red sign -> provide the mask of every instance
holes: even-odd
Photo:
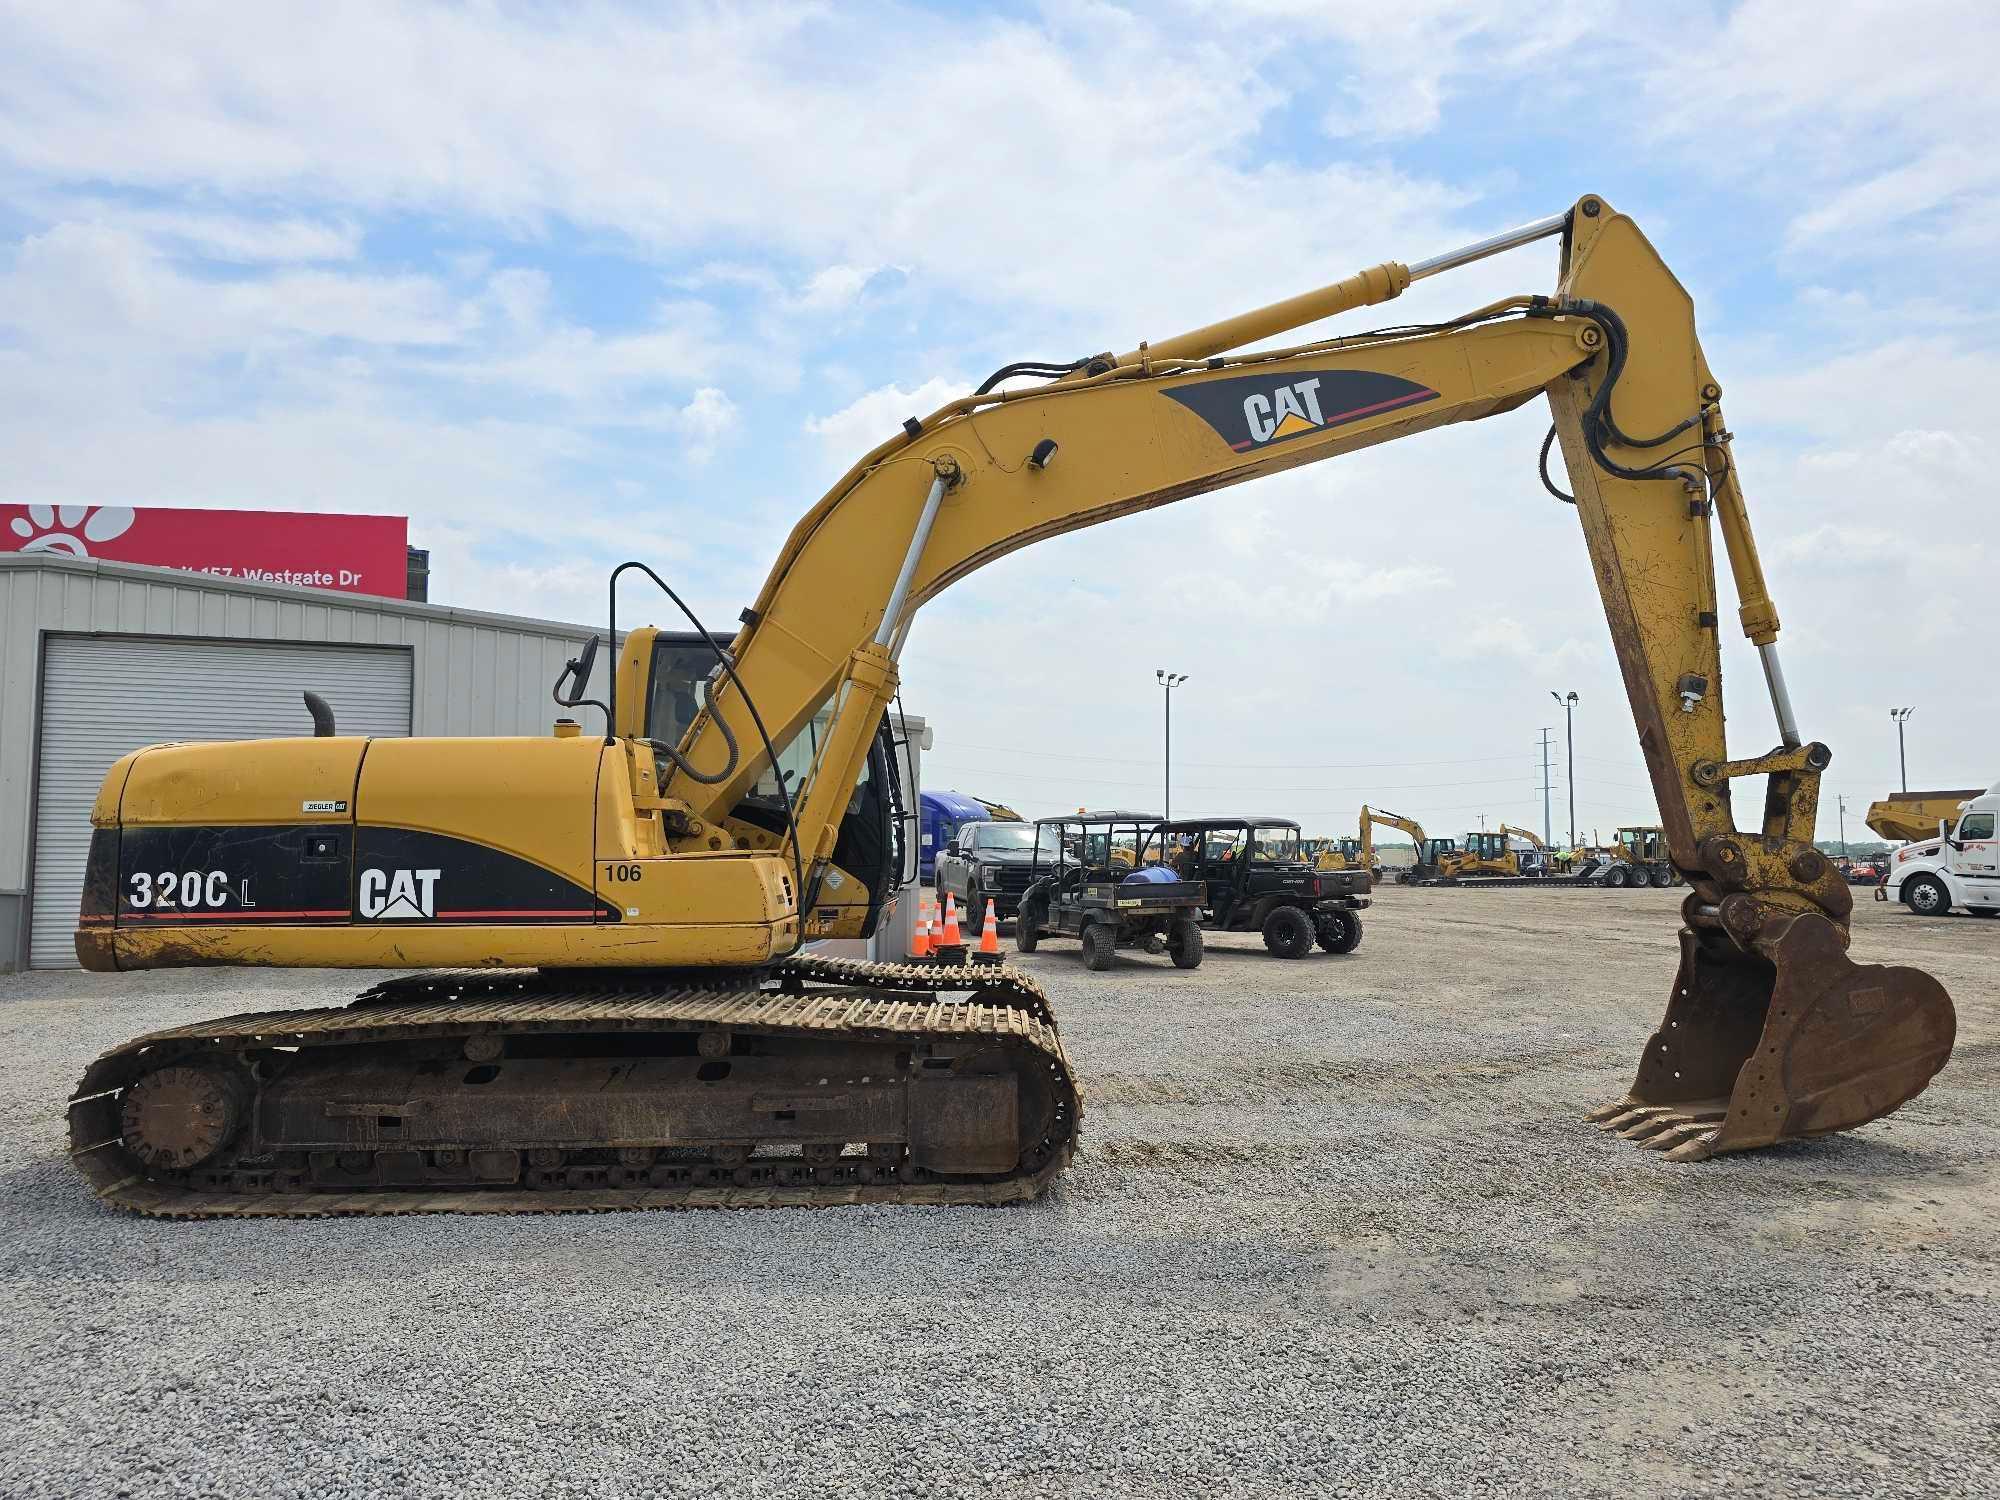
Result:
[[[153,565],[236,579],[403,598],[407,587],[407,518],[348,514],[35,504],[0,506],[0,550]]]

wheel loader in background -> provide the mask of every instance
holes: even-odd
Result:
[[[1854,965],[1845,954],[1852,894],[1811,840],[1826,747],[1799,734],[1727,427],[1686,293],[1633,222],[1590,195],[1562,214],[1417,264],[1387,262],[1310,293],[1123,353],[1012,365],[866,453],[796,525],[729,647],[659,653],[657,630],[617,631],[619,581],[647,574],[704,638],[704,626],[651,568],[629,562],[612,573],[614,666],[601,699],[588,696],[594,644],[559,679],[559,702],[603,714],[602,731],[565,720],[545,739],[306,738],[148,747],[118,761],[97,798],[76,947],[90,970],[239,965],[411,970],[340,1008],[266,1012],[192,1023],[133,1039],[91,1063],[69,1106],[72,1160],[108,1203],[170,1217],[585,1210],[678,1205],[1003,1202],[1038,1195],[1072,1158],[1082,1109],[1052,1007],[1033,980],[1006,967],[928,967],[836,960],[803,951],[810,938],[866,935],[910,868],[903,777],[884,719],[916,607],[984,563],[1042,538],[1545,398],[1624,680],[1675,869],[1689,878],[1677,976],[1629,1092],[1592,1118],[1678,1161],[1859,1125],[1915,1096],[1950,1057],[1956,1022],[1944,987],[1918,969]],[[1502,298],[1452,320],[1273,345],[1288,330],[1397,296],[1412,282],[1545,237],[1561,243],[1554,293]],[[1718,531],[1771,701],[1778,744],[1740,759],[1725,746],[1713,544]],[[1732,787],[1764,777],[1758,825],[1736,828]],[[1217,1077],[1241,1063],[1220,1029]]]

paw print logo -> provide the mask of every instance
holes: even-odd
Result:
[[[53,506],[38,504],[27,506],[27,518],[17,517],[10,522],[12,532],[23,540],[17,549],[22,552],[58,552],[77,557],[91,556],[86,543],[104,543],[123,535],[134,524],[135,516],[130,507]]]

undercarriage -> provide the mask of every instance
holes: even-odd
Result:
[[[71,1156],[104,1200],[142,1214],[178,1218],[566,1211],[862,1203],[999,1203],[1035,1197],[1070,1160],[1081,1109],[1048,1002],[1034,981],[1004,968],[937,968],[806,958],[740,982],[650,975],[433,974],[383,983],[345,1008],[240,1015],[153,1033],[104,1054],[88,1070],[70,1104]]]

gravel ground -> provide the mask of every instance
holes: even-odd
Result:
[[[137,1031],[235,1010],[340,1001],[351,980],[317,973],[0,976],[0,1493],[7,1495],[953,1495],[991,1488],[1046,1495],[1495,1494],[1969,1494],[2000,1489],[1995,1059],[2000,1030],[2000,925],[1860,905],[1856,957],[1920,963],[1945,980],[1961,1011],[1958,1056],[1930,1092],[1861,1132],[1696,1166],[1674,1166],[1579,1123],[1584,1109],[1621,1095],[1674,972],[1674,892],[1382,892],[1358,954],[1283,965],[1248,938],[1218,938],[1193,974],[1147,958],[1092,976],[1063,941],[1025,961],[1052,989],[1087,1096],[1083,1152],[1053,1192],[1030,1207],[176,1224],[122,1217],[95,1204],[62,1156],[62,1100],[91,1055]]]

